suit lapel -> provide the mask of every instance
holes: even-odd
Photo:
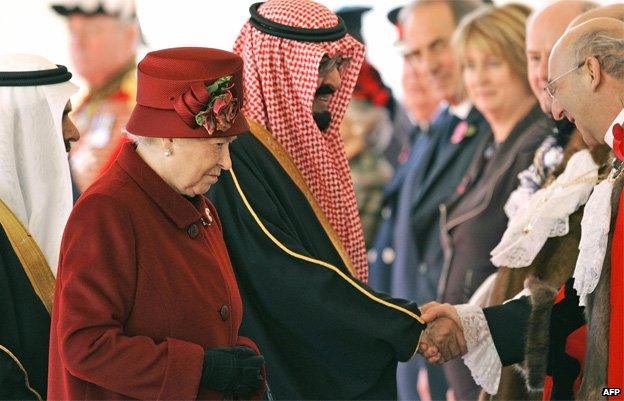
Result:
[[[494,153],[491,159],[487,160],[483,157],[484,152],[489,140],[485,140],[479,147],[476,154],[479,155],[479,159],[473,159],[473,163],[468,174],[470,181],[466,190],[463,194],[457,194],[447,202],[447,207],[451,212],[445,225],[448,231],[467,219],[467,217],[481,213],[477,211],[485,208],[492,200],[492,196],[498,184],[505,174],[512,166],[520,152],[526,144],[526,136],[529,132],[528,130],[531,125],[535,123],[542,113],[539,105],[535,105],[531,111],[519,122],[515,126],[507,138]],[[488,191],[483,197],[479,203],[465,210],[462,210],[464,196],[472,190],[477,182],[481,179],[481,176],[487,173],[486,169],[495,169],[500,174],[488,173],[488,179],[489,185]]]
[[[386,205],[398,196],[398,193],[402,187],[407,176],[414,162],[414,159],[418,159],[419,156],[414,154],[414,152],[422,153],[422,151],[419,147],[419,141],[427,139],[421,137],[427,133],[419,132],[415,133],[416,139],[415,139],[409,156],[405,163],[399,166],[391,179],[384,189],[382,205]],[[416,131],[419,128],[415,128]]]
[[[427,177],[430,168],[433,168],[432,163],[434,163],[438,145],[440,141],[444,141],[446,136],[445,133],[449,130],[454,118],[447,109],[443,110],[437,120],[431,127],[431,138],[427,147],[423,151],[419,157],[417,171],[415,176],[413,179],[413,187],[419,189],[423,182]],[[415,197],[419,195],[416,194]]]
[[[384,190],[384,199],[382,203],[385,205],[397,197],[402,187],[406,184],[405,181],[413,169],[417,169],[416,176],[411,179],[415,186],[422,180],[423,168],[420,167],[425,157],[428,161],[431,156],[430,151],[432,145],[436,140],[435,135],[428,132],[418,132],[407,161],[397,169],[392,179],[387,185]],[[428,143],[423,143],[425,141]]]
[[[411,168],[408,170],[416,169],[415,174],[412,179],[412,185],[416,186],[420,184],[424,177],[426,170],[423,166],[429,163],[433,154],[432,149],[435,150],[436,138],[431,138],[428,143],[426,147],[417,152],[410,161],[411,163]],[[409,173],[407,171],[406,177]]]
[[[432,170],[428,173],[425,181],[419,190],[419,193],[415,197],[412,207],[415,207],[422,199],[429,190],[432,185],[437,181],[450,164],[454,163],[457,155],[463,151],[468,141],[476,140],[478,133],[481,128],[480,126],[484,118],[474,106],[472,108],[466,119],[469,124],[477,127],[477,133],[473,136],[465,139],[457,144],[446,144],[446,148],[442,153],[439,160],[432,166]],[[456,128],[458,123],[457,118],[453,120],[449,120],[449,124],[446,128],[446,136],[439,139],[450,141],[451,135],[447,134]]]
[[[426,172],[426,177],[421,177],[422,184],[419,188],[417,193],[412,203],[412,208],[416,207],[433,184],[447,167],[452,162],[459,151],[463,148],[463,143],[457,144],[444,144],[445,148],[440,155],[439,160],[435,160],[429,169],[421,169],[423,176]],[[449,114],[449,118],[440,131],[437,136],[437,141],[449,141],[450,137],[449,132],[455,129],[459,121],[453,115]],[[427,163],[431,163],[431,158],[435,156],[436,146],[430,146]],[[470,121],[473,116],[476,109],[472,108],[467,120]]]
[[[426,178],[423,184],[419,190],[419,195],[415,198],[414,203],[415,204],[421,200],[423,194],[427,193],[432,184],[435,183],[441,174],[454,159],[456,155],[462,148],[461,144],[451,144],[444,150],[440,156],[440,160],[436,161],[430,174]]]

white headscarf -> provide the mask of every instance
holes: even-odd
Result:
[[[77,91],[77,86],[70,82],[36,86],[0,86],[0,197],[17,217],[33,237],[42,251],[53,273],[56,274],[61,238],[67,220],[72,207],[72,195],[69,166],[62,133],[62,117],[64,109],[71,95]],[[16,54],[0,57],[0,71],[35,71],[56,68],[55,64],[40,56]]]

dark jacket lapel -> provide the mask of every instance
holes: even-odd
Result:
[[[427,173],[417,195],[414,198],[412,208],[417,207],[418,203],[424,198],[431,186],[435,183],[445,170],[449,164],[453,163],[457,155],[464,149],[466,142],[474,139],[474,137],[466,138],[457,144],[449,143],[442,145],[446,147],[442,152],[439,159],[435,161],[431,167],[431,171]],[[449,141],[453,131],[459,122],[456,118],[451,118],[438,134],[437,141]],[[483,118],[480,113],[473,106],[467,118],[468,124],[478,125],[478,121]],[[430,153],[428,163],[436,152],[435,145],[429,148]],[[422,169],[424,174],[427,169]]]
[[[491,195],[500,181],[505,175],[505,173],[515,161],[522,149],[526,148],[528,142],[536,140],[535,135],[528,131],[532,125],[542,117],[542,113],[539,105],[535,105],[523,119],[519,121],[512,131],[507,139],[499,145],[500,147],[495,153],[489,162],[485,161],[483,155],[487,143],[483,143],[480,147],[469,170],[467,187],[463,194],[457,194],[447,202],[447,208],[451,211],[445,227],[449,230],[464,220],[466,216],[474,214],[476,210],[483,208],[485,204],[492,201]],[[481,175],[485,173],[485,168],[500,171],[500,174],[493,175],[489,174],[491,180],[489,191],[479,203],[466,208],[465,203],[460,201],[463,197],[463,195],[469,192],[479,180]],[[540,136],[536,138],[539,143],[544,139]],[[541,131],[536,134],[544,134]],[[503,203],[508,199],[502,199]]]

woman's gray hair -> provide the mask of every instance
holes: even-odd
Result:
[[[145,147],[153,143],[159,138],[141,136],[133,134],[124,129],[123,132],[128,138],[132,142],[136,145],[141,147]]]
[[[589,32],[581,36],[574,42],[572,51],[575,56],[577,63],[581,63],[589,57],[596,57],[599,61],[602,68],[607,74],[619,80],[624,80],[624,38],[614,37],[611,32],[604,30],[596,30],[598,31]]]

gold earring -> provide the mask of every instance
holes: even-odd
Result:
[[[165,157],[168,157],[172,155],[172,150],[171,148],[167,148],[164,153]]]

